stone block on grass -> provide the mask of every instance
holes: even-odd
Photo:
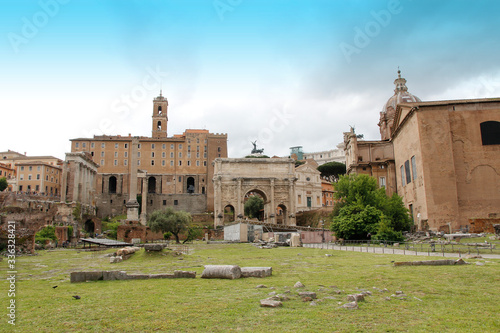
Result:
[[[163,249],[163,244],[144,244],[144,247],[145,251],[162,251]]]
[[[212,279],[216,278],[223,279],[237,279],[241,277],[241,268],[236,265],[204,265],[205,269],[202,273],[201,278],[205,278]]]
[[[176,278],[195,278],[196,276],[196,272],[194,271],[187,271],[175,270],[174,273],[173,277]]]
[[[241,267],[241,277],[245,278],[250,277],[254,277],[261,278],[268,277],[272,275],[272,267]]]

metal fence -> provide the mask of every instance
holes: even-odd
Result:
[[[399,242],[385,241],[363,240],[345,240],[330,243],[308,244],[303,244],[304,247],[326,249],[353,251],[359,252],[397,254],[413,255],[444,256],[453,254],[459,257],[463,255],[470,255],[493,254],[500,255],[500,250],[493,243],[477,244],[463,244],[449,243],[427,242]]]

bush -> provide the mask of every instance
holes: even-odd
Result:
[[[35,242],[43,244],[48,240],[52,240],[56,242],[57,238],[55,234],[55,227],[53,226],[47,226],[45,227],[35,234]]]

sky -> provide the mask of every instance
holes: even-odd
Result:
[[[168,117],[168,135],[181,134],[187,129],[206,129],[213,133],[228,133],[228,157],[241,157],[250,154],[253,140],[269,156],[287,156],[291,146],[302,146],[305,153],[333,149],[343,141],[343,133],[353,127],[368,140],[380,139],[378,127],[379,113],[393,93],[398,66],[406,80],[409,91],[424,101],[500,97],[500,1],[431,0],[351,0],[133,0],[3,0],[0,15],[0,108],[1,112],[0,151],[12,150],[31,155],[51,155],[64,159],[64,153],[70,151],[70,139],[105,134],[151,136],[152,100],[162,92],[169,102]]]

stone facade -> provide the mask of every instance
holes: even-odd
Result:
[[[95,163],[99,165],[96,188],[98,216],[102,217],[123,213],[132,193],[142,194],[143,202],[143,211],[149,212],[154,209],[172,205],[174,209],[186,209],[193,214],[213,210],[214,194],[212,181],[213,173],[212,161],[217,157],[227,158],[227,134],[211,134],[208,130],[188,129],[181,135],[167,136],[167,115],[168,101],[160,94],[153,102],[152,137],[114,136],[95,136],[91,138],[72,139],[71,152],[88,152]],[[131,185],[132,167],[137,168],[137,180]],[[134,186],[138,191],[131,191]],[[132,163],[133,158],[137,161]]]
[[[313,160],[308,160],[306,163],[295,168],[295,174],[297,179],[295,193],[296,191],[296,212],[318,209],[322,207],[322,190],[320,174],[322,174],[317,170],[318,164]]]
[[[66,157],[63,168],[61,199],[62,202],[79,202],[84,205],[89,206],[95,206],[95,189],[98,165],[94,162],[88,153],[80,152],[76,153],[66,153]]]
[[[243,218],[244,212],[244,198],[250,193],[258,193],[264,200],[264,212],[263,221],[275,224],[295,225],[296,201],[296,187],[295,164],[293,159],[283,158],[250,158],[230,159],[217,158],[214,162],[214,175],[213,179],[215,190],[214,206],[215,210],[215,226],[224,224],[224,217],[226,209],[231,209],[233,213],[233,218]]]

